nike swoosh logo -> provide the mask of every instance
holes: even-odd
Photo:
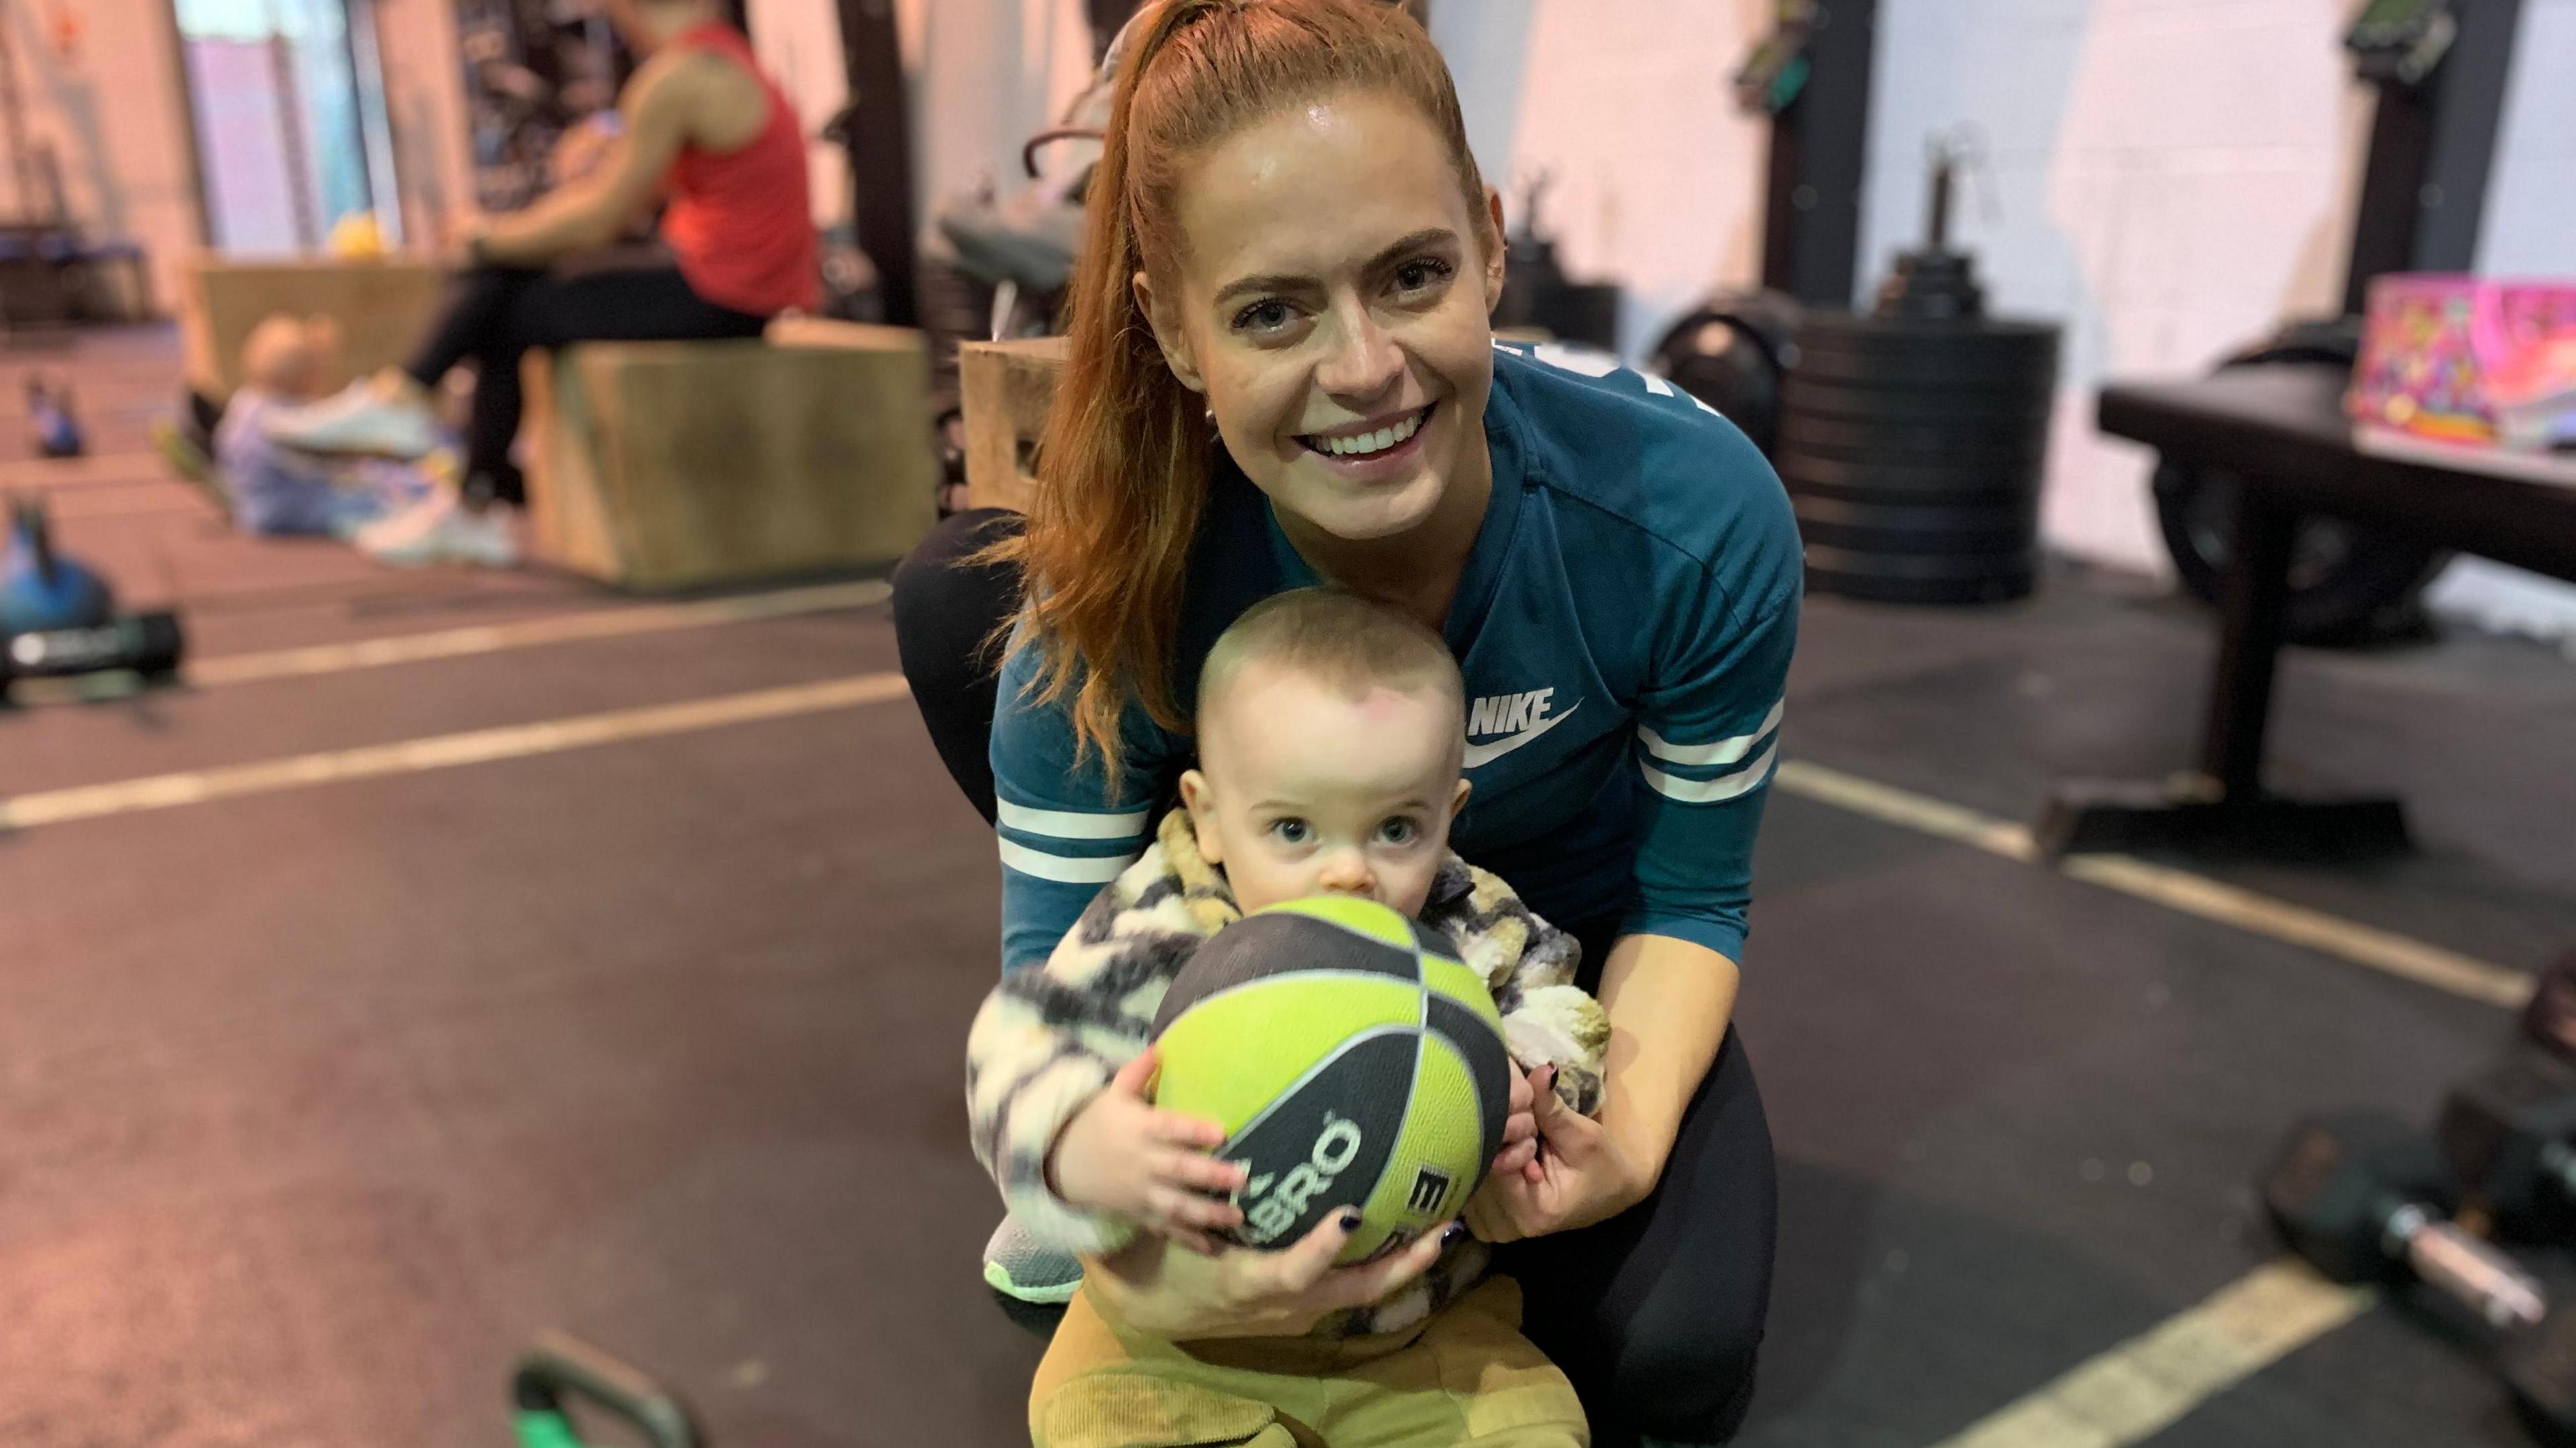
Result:
[[[1581,706],[1578,700],[1574,707],[1502,739],[1483,744],[1469,743],[1464,750],[1463,767],[1470,769],[1482,767],[1533,741],[1572,715]]]

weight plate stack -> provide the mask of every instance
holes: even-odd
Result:
[[[1809,587],[1851,597],[1898,603],[1978,603],[2025,597],[2036,579],[2037,505],[2055,382],[2057,328],[2048,325],[1981,318],[1926,321],[1811,312],[1797,335],[1795,358],[1782,383],[1775,464],[1789,490],[1805,543]]]

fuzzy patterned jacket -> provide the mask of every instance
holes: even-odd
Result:
[[[1204,940],[1241,916],[1223,872],[1200,857],[1186,811],[1173,810],[1161,821],[1155,844],[1100,893],[1041,968],[1010,972],[983,1003],[969,1035],[968,1098],[973,1147],[1020,1224],[1037,1240],[1073,1253],[1112,1253],[1133,1239],[1132,1224],[1068,1204],[1049,1190],[1044,1171],[1046,1151],[1069,1119],[1148,1043],[1152,1020],[1171,981]],[[1609,1025],[1599,1003],[1572,983],[1581,953],[1573,939],[1532,913],[1500,879],[1452,855],[1441,865],[1419,919],[1457,944],[1461,959],[1483,977],[1503,1018],[1508,1048],[1524,1070],[1553,1063],[1560,1099],[1584,1115],[1598,1112]],[[1485,1246],[1468,1238],[1452,1246],[1420,1283],[1377,1306],[1327,1322],[1318,1331],[1341,1337],[1406,1329],[1473,1284],[1486,1267]]]

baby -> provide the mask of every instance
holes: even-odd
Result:
[[[262,319],[245,341],[242,357],[243,384],[226,404],[213,438],[215,474],[241,531],[261,535],[326,535],[348,539],[361,527],[426,496],[431,486],[420,466],[380,459],[333,460],[291,449],[269,438],[264,423],[274,412],[306,403],[328,391],[338,352],[338,328],[328,317],[298,318],[281,314]]]
[[[1040,1443],[1087,1444],[1092,1426],[1123,1418],[1119,1396],[1149,1387],[1163,1421],[1228,1426],[1220,1441],[1236,1441],[1275,1419],[1410,1422],[1450,1394],[1468,1414],[1527,1411],[1568,1431],[1531,1441],[1582,1442],[1582,1412],[1564,1378],[1517,1333],[1518,1304],[1506,1283],[1475,1288],[1490,1254],[1459,1232],[1427,1274],[1384,1301],[1327,1318],[1308,1337],[1237,1342],[1221,1365],[1107,1319],[1077,1287],[1073,1255],[1120,1252],[1146,1233],[1205,1254],[1239,1221],[1240,1168],[1208,1154],[1223,1138],[1215,1127],[1153,1110],[1148,1027],[1167,987],[1199,942],[1246,912],[1309,895],[1347,893],[1382,902],[1445,934],[1493,992],[1513,1055],[1525,1071],[1547,1066],[1560,1102],[1587,1115],[1598,1108],[1608,1023],[1596,1001],[1572,984],[1580,950],[1491,876],[1447,851],[1449,828],[1465,804],[1463,684],[1444,640],[1415,621],[1353,593],[1313,588],[1276,596],[1251,609],[1216,642],[1202,670],[1195,710],[1200,757],[1147,853],[1102,891],[1043,967],[1010,973],[980,1010],[969,1041],[969,1101],[975,1148],[1012,1209],[986,1272],[995,1288],[1024,1299],[1072,1299],[1032,1395],[1032,1434]],[[1435,1369],[1442,1355],[1504,1367],[1488,1380],[1515,1400],[1476,1407]]]

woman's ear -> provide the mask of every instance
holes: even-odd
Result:
[[[1211,865],[1222,865],[1222,843],[1215,825],[1213,792],[1201,770],[1189,769],[1180,776],[1179,789],[1182,806],[1189,813],[1200,856]]]
[[[1204,393],[1205,389],[1189,345],[1189,340],[1175,310],[1162,304],[1146,272],[1140,269],[1131,280],[1138,306],[1148,320],[1169,368],[1177,380],[1190,391]]]
[[[1503,291],[1507,245],[1503,201],[1498,190],[1489,184],[1485,188],[1486,224],[1489,229],[1484,248],[1484,277],[1489,315],[1499,304]]]

